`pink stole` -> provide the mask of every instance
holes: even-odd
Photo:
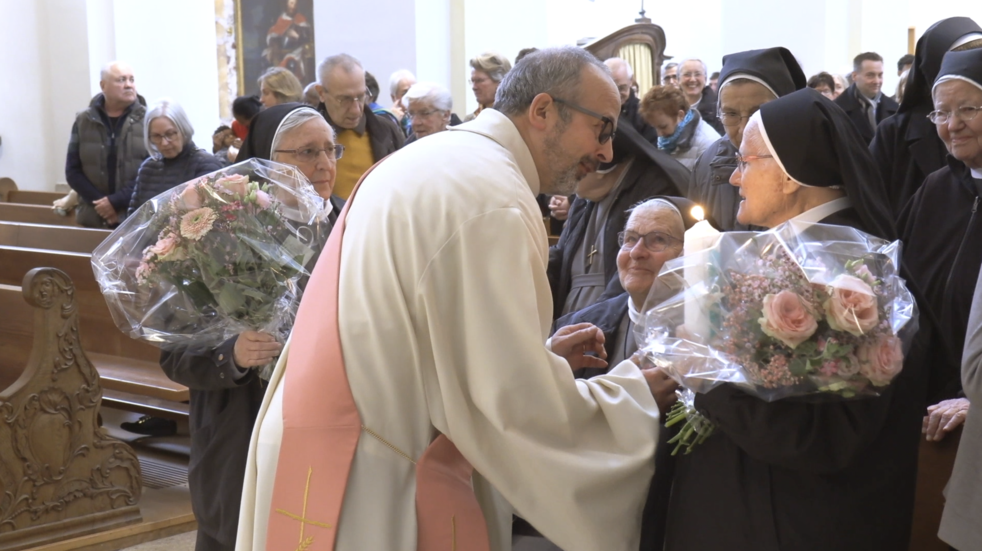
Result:
[[[372,170],[373,166],[358,182],[339,217],[309,282],[296,318],[283,383],[283,433],[269,517],[265,550],[333,551],[347,482],[363,426],[347,378],[338,326],[339,271],[346,216],[361,184]],[[487,551],[490,545],[486,523],[471,486],[473,468],[446,436],[439,434],[416,463],[416,509],[418,529],[417,551]],[[393,452],[393,461],[406,461]]]

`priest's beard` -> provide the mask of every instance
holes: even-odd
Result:
[[[570,159],[560,144],[561,140],[567,129],[568,123],[562,122],[557,125],[552,133],[544,142],[545,155],[549,170],[553,174],[552,187],[548,194],[557,195],[570,195],[575,192],[578,182],[589,173],[595,171],[598,164],[596,160],[587,154],[579,159]],[[587,168],[584,173],[581,169],[581,164]]]

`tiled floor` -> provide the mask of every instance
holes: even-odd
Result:
[[[196,537],[196,532],[189,532],[166,538],[141,544],[127,548],[122,551],[193,551]]]

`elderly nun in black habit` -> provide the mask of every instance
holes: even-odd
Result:
[[[934,110],[931,91],[940,69],[944,55],[950,50],[982,47],[982,27],[968,17],[954,17],[939,21],[930,27],[917,42],[914,62],[909,74],[902,102],[896,114],[880,123],[870,147],[885,183],[887,195],[892,211],[899,214],[929,174],[945,166],[946,150],[933,124],[927,118],[928,113]]]
[[[781,47],[734,53],[724,56],[719,82],[718,107],[725,134],[701,155],[693,169],[687,197],[703,206],[722,231],[754,229],[735,220],[740,199],[737,190],[728,182],[737,165],[736,153],[741,144],[745,127],[749,118],[763,104],[805,87],[807,81],[799,64],[790,51]]]
[[[934,109],[929,116],[948,152],[946,166],[930,174],[908,204],[900,220],[904,262],[911,278],[924,293],[923,309],[928,309],[939,322],[940,332],[932,347],[938,352],[932,364],[929,403],[940,402],[930,408],[923,428],[929,440],[940,440],[965,420],[969,404],[965,398],[958,397],[961,389],[960,369],[975,285],[982,265],[982,247],[978,241],[982,231],[982,213],[978,213],[982,187],[982,101],[982,49],[946,53],[933,89]]]
[[[728,384],[696,397],[694,406],[718,426],[715,432],[700,447],[678,459],[670,505],[666,549],[672,551],[906,551],[912,513],[922,405],[914,398],[922,382],[916,370],[906,368],[878,398],[818,401],[792,398],[765,403]],[[739,222],[771,228],[792,219],[850,226],[887,239],[895,238],[890,212],[883,198],[882,182],[866,145],[844,112],[816,90],[804,89],[763,105],[748,123],[740,150],[739,165],[730,182],[740,188]]]
[[[658,195],[681,196],[689,179],[689,171],[669,155],[657,149],[629,124],[620,124],[613,139],[613,158],[611,163],[601,165],[596,173],[589,174],[578,183],[575,198],[570,207],[569,214],[558,243],[549,249],[548,275],[553,297],[555,319],[624,292],[619,285],[615,261],[618,249],[617,235],[623,228],[627,217],[626,210],[645,199]]]
[[[245,468],[252,429],[263,399],[266,385],[255,368],[268,364],[283,348],[270,334],[246,331],[213,348],[176,347],[162,348],[160,364],[167,377],[190,388],[190,417],[191,446],[188,477],[194,515],[198,523],[195,551],[222,551],[234,549]],[[333,196],[336,153],[333,131],[317,111],[298,103],[277,105],[261,112],[253,119],[249,135],[239,154],[239,161],[255,157],[295,165],[313,184],[319,196],[332,199],[333,210],[327,221],[314,228],[312,233],[321,244],[325,242],[343,202]],[[316,254],[307,265],[310,271],[316,261]],[[301,288],[307,283],[305,278],[300,281]]]

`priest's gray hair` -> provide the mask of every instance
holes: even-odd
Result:
[[[404,102],[407,107],[416,102],[427,103],[439,111],[450,111],[452,108],[452,97],[450,92],[445,88],[439,84],[428,82],[421,82],[412,85],[408,90],[403,98]]]
[[[303,107],[290,112],[280,123],[272,140],[270,155],[270,160],[275,161],[276,152],[283,137],[293,130],[299,127],[307,122],[316,118],[322,118],[322,114],[310,107]],[[332,126],[328,125],[331,129],[332,137],[336,140],[336,134]]]
[[[327,78],[331,71],[337,67],[341,67],[345,72],[349,73],[357,69],[364,70],[362,64],[354,57],[345,53],[341,53],[325,58],[318,66],[317,73],[319,83],[323,86],[327,86]]]
[[[537,95],[543,93],[570,101],[577,101],[579,93],[578,89],[584,68],[590,65],[596,67],[609,77],[610,69],[588,51],[578,47],[566,46],[539,50],[524,57],[503,79],[496,92],[494,109],[508,116],[520,116],[526,112]],[[565,122],[571,118],[565,105],[559,105],[559,115]]]
[[[150,124],[154,119],[162,117],[169,119],[175,126],[180,133],[182,147],[192,140],[193,130],[190,121],[183,108],[175,101],[165,98],[157,100],[145,113],[143,133],[144,142],[152,158],[159,160],[163,157],[156,145],[149,138],[149,130]]]

